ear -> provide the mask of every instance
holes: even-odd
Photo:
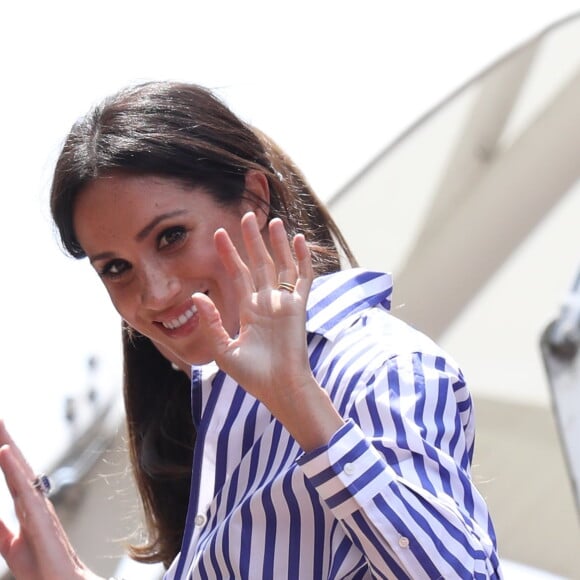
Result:
[[[270,205],[270,194],[268,181],[264,173],[257,170],[251,169],[247,171],[245,178],[245,190],[251,194],[242,200],[242,207],[243,213],[250,211],[255,212],[260,230],[261,230],[267,225]]]

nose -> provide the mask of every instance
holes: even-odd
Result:
[[[141,303],[145,308],[154,309],[161,309],[167,306],[175,296],[179,294],[180,288],[180,283],[177,277],[171,275],[158,267],[149,267],[142,272],[141,291]]]

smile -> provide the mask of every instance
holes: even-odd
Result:
[[[161,323],[163,327],[167,329],[174,330],[184,325],[189,320],[194,316],[197,311],[197,309],[193,306],[187,310],[182,314],[178,317],[170,321]]]

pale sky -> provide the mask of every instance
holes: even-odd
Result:
[[[580,1],[555,0],[525,4],[518,0],[466,2],[460,0],[306,1],[165,1],[101,0],[94,2],[51,0],[42,2],[3,3],[0,12],[0,50],[2,55],[1,128],[2,185],[0,241],[3,278],[0,294],[4,325],[10,338],[0,375],[0,404],[5,406],[20,391],[5,387],[21,382],[22,369],[35,362],[52,388],[76,384],[74,365],[84,364],[87,349],[107,344],[112,323],[117,341],[118,321],[91,269],[61,255],[51,231],[46,200],[54,159],[70,125],[96,101],[127,84],[153,79],[173,79],[197,82],[218,90],[237,113],[272,136],[295,159],[321,197],[328,198],[421,115],[498,58],[550,24],[580,10]],[[30,420],[42,421],[43,409],[39,403],[37,417]]]
[[[236,112],[270,134],[292,155],[322,197],[330,196],[398,134],[444,97],[510,49],[556,20],[580,10],[580,1],[556,0],[528,3],[517,0],[466,2],[459,0],[295,1],[103,0],[96,2],[51,0],[44,2],[2,3],[0,45],[3,57],[2,125],[3,129],[2,157],[12,180],[19,180],[10,170],[40,177],[24,195],[45,187],[57,147],[72,122],[96,100],[126,84],[151,79],[192,80],[219,90]]]
[[[215,0],[101,0],[94,2],[51,0],[2,4],[0,11],[0,50],[2,55],[1,128],[0,148],[3,180],[0,238],[4,273],[18,277],[19,284],[3,282],[0,299],[17,311],[38,307],[34,297],[39,283],[49,292],[51,278],[57,278],[72,296],[64,269],[79,268],[69,260],[53,265],[58,252],[51,232],[46,200],[54,160],[69,126],[96,101],[127,84],[153,79],[175,79],[201,83],[217,90],[239,115],[271,135],[294,158],[321,197],[328,198],[420,116],[499,57],[559,19],[580,11],[580,0],[523,3],[519,0],[467,2],[460,0],[356,0],[233,1]]]

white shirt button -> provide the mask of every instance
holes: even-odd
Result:
[[[206,523],[207,519],[205,515],[203,514],[197,514],[194,520],[195,525],[198,526],[202,526]]]
[[[409,546],[409,540],[407,537],[401,536],[399,539],[399,546],[402,548],[408,548]]]
[[[356,469],[354,465],[351,463],[346,463],[344,466],[344,473],[348,475],[352,475],[354,474]]]

